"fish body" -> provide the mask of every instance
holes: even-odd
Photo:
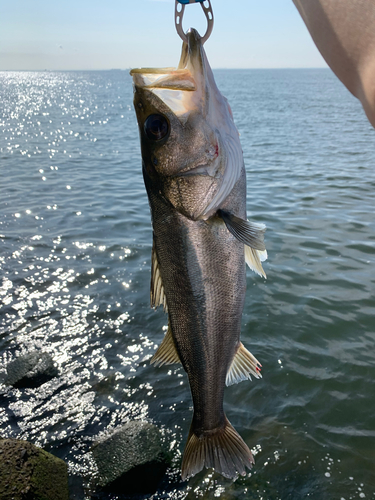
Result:
[[[194,407],[194,413],[182,465],[182,477],[187,478],[199,472],[204,466],[213,468],[225,476],[232,478],[251,467],[253,460],[250,450],[226,418],[223,407],[224,386],[250,377],[250,373],[259,378],[259,363],[240,343],[240,328],[246,288],[245,257],[258,272],[263,272],[260,262],[265,256],[263,237],[264,227],[246,222],[246,178],[240,142],[229,105],[217,88],[198,33],[192,29],[187,35],[189,43],[184,43],[178,69],[153,70],[149,69],[132,70],[135,91],[134,101],[140,132],[144,179],[151,210],[153,233],[151,300],[153,306],[163,305],[169,316],[169,325],[167,333],[153,360],[156,364],[181,362],[188,376]]]

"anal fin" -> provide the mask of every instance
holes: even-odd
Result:
[[[154,355],[151,359],[151,364],[155,364],[155,366],[161,366],[167,364],[181,363],[178,353],[177,353],[171,330],[170,325],[168,325],[168,329],[166,334],[162,342],[158,348]]]
[[[227,374],[226,381],[227,386],[237,383],[247,379],[251,379],[251,374],[256,378],[262,378],[260,371],[261,365],[257,359],[240,343],[240,344],[229,369]]]

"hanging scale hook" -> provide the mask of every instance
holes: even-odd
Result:
[[[189,3],[200,3],[206,17],[207,21],[207,29],[205,34],[201,39],[203,45],[207,40],[211,34],[213,28],[213,24],[214,18],[210,0],[175,0],[175,24],[177,32],[182,40],[186,43],[188,42],[186,35],[183,30],[182,25],[182,21],[185,8],[185,5]],[[207,8],[205,4],[208,4]]]

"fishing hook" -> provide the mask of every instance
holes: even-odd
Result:
[[[207,20],[207,29],[205,35],[201,39],[202,45],[205,43],[211,34],[213,27],[214,18],[210,0],[175,0],[175,24],[177,32],[181,39],[186,43],[188,43],[187,37],[183,30],[182,25],[182,21],[185,8],[185,4],[193,3],[197,3],[199,2],[203,10]],[[205,4],[208,4],[207,8]]]

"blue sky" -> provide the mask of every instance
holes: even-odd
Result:
[[[181,46],[181,41],[174,28],[174,0],[66,0],[58,2],[49,0],[0,0],[0,70],[23,69],[27,70],[50,69],[104,69],[149,66],[175,66],[178,62]],[[326,66],[291,0],[211,0],[215,18],[214,31],[205,46],[212,68],[265,68],[296,67],[322,67]],[[204,13],[198,4],[186,6],[183,26],[185,30],[192,26],[202,33],[206,30]]]

